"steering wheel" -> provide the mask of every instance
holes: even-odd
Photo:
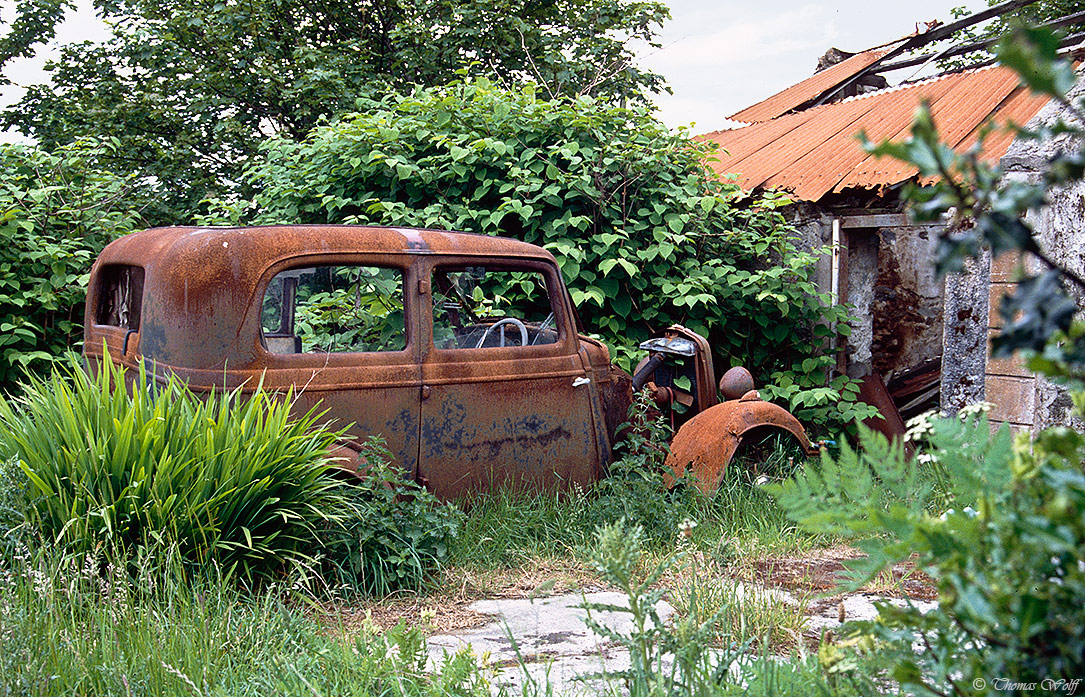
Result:
[[[504,327],[507,325],[515,326],[519,330],[521,338],[521,346],[526,346],[528,343],[528,333],[524,324],[521,320],[510,317],[502,319],[487,327],[475,346],[476,349],[483,347],[487,339],[492,332],[499,327],[501,328],[501,341],[500,346],[505,346],[505,334]]]

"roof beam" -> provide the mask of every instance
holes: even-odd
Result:
[[[1035,3],[1038,0],[1007,0],[1007,1],[951,23],[940,26],[927,32],[910,37],[876,61],[840,84],[827,90],[817,97],[796,108],[798,110],[814,107],[825,103],[837,94],[854,84],[867,75],[878,72],[877,68],[893,58],[925,45],[948,38],[958,31],[978,23],[1013,11]]]
[[[996,37],[986,40],[949,48],[936,54],[919,56],[902,60],[897,62],[879,65],[875,73],[882,73],[928,63],[933,60],[953,57],[970,53],[984,49],[1000,41],[1002,37]],[[1041,25],[1044,28],[1059,28],[1070,25],[1085,22],[1085,10]],[[1082,34],[1077,34],[1064,38],[1060,43],[1061,47],[1073,45],[1081,41]]]

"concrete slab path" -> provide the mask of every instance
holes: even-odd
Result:
[[[628,607],[625,596],[615,592],[599,591],[541,598],[484,600],[473,603],[469,609],[494,616],[494,622],[482,627],[429,637],[430,661],[439,662],[445,653],[452,654],[468,646],[481,658],[488,653],[488,664],[497,670],[495,682],[508,686],[515,695],[533,682],[545,693],[547,683],[555,695],[598,694],[606,681],[584,679],[605,670],[611,672],[629,668],[629,654],[621,647],[591,632],[584,621],[588,614],[583,603],[600,603]],[[634,627],[629,613],[591,611],[594,620],[618,633],[627,633]],[[657,606],[657,611],[664,622],[674,610],[662,600]]]

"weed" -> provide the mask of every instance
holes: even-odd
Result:
[[[440,503],[428,490],[412,481],[406,481],[391,463],[391,457],[380,438],[370,438],[362,447],[362,456],[367,465],[362,481],[346,489],[349,509],[340,522],[332,526],[325,535],[326,551],[324,569],[340,581],[340,585],[372,595],[386,595],[402,589],[417,590],[430,575],[449,559],[451,545],[459,534],[463,518],[462,512],[452,505]]]
[[[721,649],[709,649],[710,641],[715,635],[716,616],[705,619],[693,611],[670,627],[662,621],[656,606],[666,592],[659,582],[682,561],[681,556],[663,558],[643,573],[639,573],[644,554],[643,530],[638,526],[629,526],[624,520],[598,528],[589,561],[602,577],[626,596],[627,605],[584,603],[589,613],[586,623],[593,632],[622,646],[630,652],[630,666],[627,670],[588,677],[622,680],[630,697],[685,696],[713,695],[728,678],[728,669],[736,652],[742,650],[725,641]],[[614,631],[591,618],[591,611],[609,611],[629,614],[633,627],[626,633]]]

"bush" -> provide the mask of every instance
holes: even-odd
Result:
[[[861,455],[844,446],[839,461],[824,455],[820,469],[810,468],[775,490],[783,507],[807,530],[846,535],[869,555],[854,566],[858,585],[888,566],[915,557],[915,564],[937,580],[940,606],[925,615],[914,607],[896,608],[883,604],[876,622],[854,623],[851,633],[876,640],[878,648],[873,654],[907,690],[959,695],[984,681],[995,690],[1000,676],[1021,684],[1081,676],[1085,670],[1085,520],[1080,513],[1085,509],[1085,435],[1063,427],[1044,430],[1031,443],[1026,435],[1014,442],[1006,426],[993,435],[985,418],[935,419],[927,436],[933,457],[927,464],[907,460],[899,447],[890,446],[881,435],[865,432]],[[1078,408],[1085,406],[1085,397],[1077,395]]]
[[[368,466],[361,482],[348,487],[349,513],[327,533],[327,570],[346,587],[374,595],[385,595],[401,589],[417,589],[450,555],[450,546],[462,529],[463,513],[453,505],[440,503],[429,491],[413,481],[404,480],[401,473],[390,463],[390,455],[379,438],[371,438],[363,447],[362,453]]]
[[[125,203],[131,180],[100,169],[93,164],[99,154],[112,148],[112,143],[86,141],[66,146],[49,153],[32,146],[0,144],[0,169],[5,173],[0,183],[0,236],[5,242],[0,248],[0,392],[12,388],[26,367],[45,374],[52,359],[81,341],[81,326],[88,270],[98,253],[110,240],[135,228],[140,217]]]
[[[629,369],[639,356],[635,347],[654,332],[678,322],[708,337],[722,368],[743,363],[766,383],[781,383],[773,395],[804,411],[800,417],[822,422],[834,415],[841,399],[847,412],[855,401],[846,376],[825,388],[824,373],[833,358],[817,355],[831,325],[846,329],[846,310],[819,293],[812,274],[819,253],[799,250],[779,208],[789,202],[781,196],[769,196],[738,205],[739,189],[705,169],[708,147],[669,130],[642,109],[619,109],[585,98],[544,101],[528,88],[504,90],[485,80],[464,80],[445,87],[419,89],[413,94],[358,100],[358,112],[314,130],[304,142],[274,139],[246,173],[258,194],[252,201],[224,204],[210,223],[357,223],[449,229],[514,237],[547,248],[556,256],[584,324],[610,344],[619,363]]]
[[[76,553],[106,547],[127,556],[155,546],[175,546],[185,562],[237,570],[244,577],[263,577],[280,572],[284,566],[310,564],[317,549],[317,531],[345,513],[342,485],[328,473],[327,457],[337,435],[318,426],[315,412],[293,420],[289,403],[259,389],[244,395],[237,391],[196,397],[176,378],[152,387],[142,370],[129,397],[122,372],[105,363],[96,377],[87,376],[73,355],[66,367],[56,369],[48,379],[31,378],[18,398],[0,399],[0,457],[17,459],[26,479],[27,521],[42,537]]]

